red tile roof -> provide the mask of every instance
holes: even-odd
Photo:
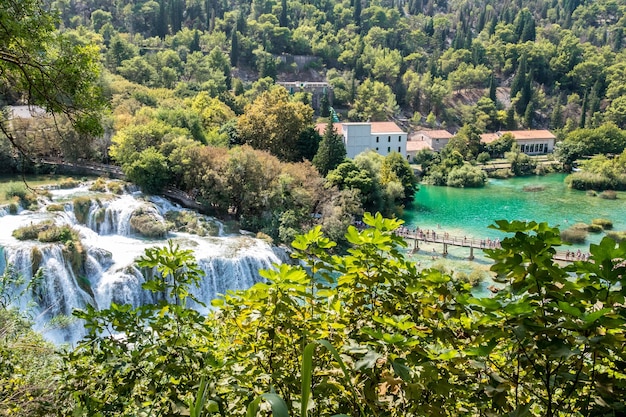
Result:
[[[339,122],[338,123],[334,123],[334,127],[337,132],[341,133],[343,129],[343,125],[362,125],[369,124],[371,128],[371,134],[392,133],[406,133],[394,122],[353,122],[355,123],[347,122],[343,123]],[[316,131],[322,135],[323,135],[326,129],[327,123],[318,123],[315,127]]]
[[[418,134],[422,134],[429,137],[433,139],[448,139],[454,137],[451,133],[446,130],[422,130],[415,133]]]
[[[371,128],[371,133],[406,133],[394,122],[370,122]]]
[[[494,133],[487,133],[481,135],[481,141],[484,143],[489,143],[495,140],[501,136],[507,133],[512,134],[517,141],[521,141],[543,139],[555,139],[556,137],[550,131],[546,130],[516,130],[514,131],[501,131]]]
[[[507,133],[512,133],[516,140],[520,140],[543,139],[555,139],[556,137],[550,131],[546,130],[518,130],[514,131],[501,132],[502,134]]]
[[[501,136],[497,133],[486,133],[480,135],[481,139],[481,142],[486,143],[490,143],[494,141],[500,137]]]

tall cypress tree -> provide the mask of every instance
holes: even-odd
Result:
[[[238,36],[237,32],[236,27],[234,27],[231,32],[231,47],[230,60],[231,66],[236,67],[238,63],[239,55],[239,51]]]
[[[158,38],[164,39],[168,32],[165,0],[160,0],[159,5],[159,12],[157,18],[156,27],[156,31]]]
[[[551,114],[550,127],[553,129],[561,129],[563,126],[563,118],[562,105],[560,101],[561,100],[557,100],[553,109],[552,116]]]
[[[361,17],[362,9],[361,0],[355,0],[354,12],[353,16],[354,22],[357,28],[357,33],[360,33],[361,21]]]
[[[517,93],[521,91],[526,82],[526,61],[527,59],[525,53],[518,64],[518,68],[514,77],[512,81],[511,86],[510,92],[511,98],[516,97]]]
[[[287,4],[286,0],[281,0],[281,11],[279,21],[279,25],[282,27],[287,27],[288,25],[287,8]]]
[[[497,94],[495,77],[494,73],[492,73],[490,78],[489,89],[489,98],[494,102],[492,103],[497,104]]]
[[[324,177],[330,171],[336,168],[346,158],[346,149],[341,135],[335,131],[333,122],[331,117],[328,123],[317,152],[314,157],[312,163]]]
[[[585,92],[582,103],[581,114],[579,125],[580,128],[584,128],[586,124],[586,116],[588,105],[588,101],[587,92]]]

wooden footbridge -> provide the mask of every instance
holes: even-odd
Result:
[[[469,248],[469,253],[468,260],[474,260],[474,250],[497,249],[501,247],[499,239],[476,239],[472,237],[462,236],[453,236],[446,232],[439,230],[427,230],[402,228],[397,231],[398,235],[403,237],[409,241],[413,240],[413,245],[412,252],[418,252],[420,249],[420,242],[438,244],[442,244],[442,250],[441,255],[445,258],[448,254],[448,250],[449,246]],[[555,261],[570,262],[588,260],[589,254],[578,251],[557,251],[553,258]]]

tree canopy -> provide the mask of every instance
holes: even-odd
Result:
[[[57,19],[42,0],[28,0],[22,1],[2,0],[0,14],[0,83],[4,104],[20,102],[33,106],[40,106],[50,113],[67,116],[78,132],[97,135],[102,133],[101,112],[104,104],[99,83],[99,48],[95,45],[78,41],[56,30]],[[24,150],[19,138],[11,133],[4,113],[0,123],[3,132],[19,150]]]

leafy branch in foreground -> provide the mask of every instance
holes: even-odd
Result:
[[[140,264],[160,270],[145,286],[164,295],[158,303],[141,307],[111,305],[109,310],[77,313],[86,320],[89,334],[65,359],[62,393],[76,401],[73,411],[78,414],[105,415],[149,414],[160,415],[252,415],[270,405],[276,415],[447,416],[509,415],[514,416],[606,415],[623,412],[626,383],[624,284],[626,244],[606,239],[590,248],[592,258],[563,267],[553,260],[555,248],[561,245],[559,230],[544,223],[498,221],[495,228],[511,235],[501,241],[501,249],[486,251],[495,262],[491,269],[503,288],[495,295],[477,298],[470,285],[437,270],[420,270],[404,256],[405,242],[393,232],[403,222],[366,213],[364,230],[350,228],[346,237],[352,246],[343,257],[327,253],[335,244],[317,228],[295,239],[293,256],[302,264],[281,266],[261,272],[265,280],[244,291],[232,291],[213,301],[214,308],[205,318],[184,305],[199,272],[189,252],[172,245],[149,252]],[[317,344],[328,349],[315,351]]]

